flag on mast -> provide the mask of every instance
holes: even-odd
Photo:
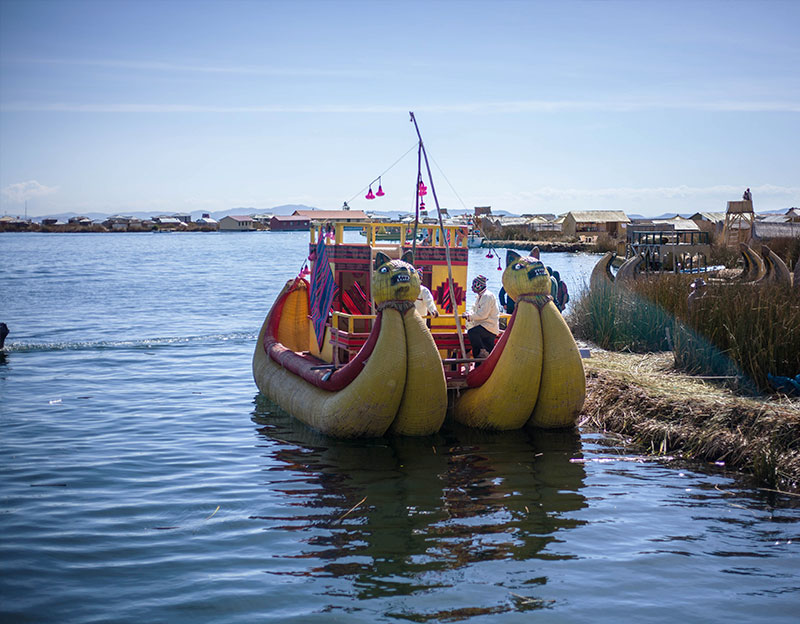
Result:
[[[319,236],[315,256],[311,282],[310,304],[312,321],[320,350],[322,350],[325,326],[335,293],[338,290],[330,263],[324,236]]]

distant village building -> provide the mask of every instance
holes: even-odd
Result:
[[[219,231],[253,231],[256,229],[254,220],[250,216],[234,215],[222,217],[219,222]]]
[[[784,213],[771,213],[759,215],[755,217],[756,222],[771,223],[796,223],[800,222],[800,209],[794,207],[789,209]]]
[[[114,231],[128,231],[129,227],[134,220],[133,218],[128,216],[114,215],[102,222],[102,225],[108,229]]]
[[[27,230],[30,226],[30,221],[19,218],[6,215],[7,216],[0,217],[0,231],[20,231]]]
[[[762,220],[756,220],[752,226],[752,239],[761,242],[779,238],[800,238],[800,222],[785,221],[781,222],[777,222]]]
[[[698,223],[693,220],[677,216],[669,219],[653,220],[650,222],[656,226],[661,225],[667,226],[673,231],[679,233],[685,233],[700,232],[701,230]],[[632,225],[627,229],[633,229]]]
[[[187,224],[191,223],[191,214],[187,213],[177,213],[173,215],[172,216],[182,222]]]
[[[519,216],[499,216],[488,217],[488,221],[494,226],[499,227],[527,226],[529,218]]]
[[[339,223],[362,222],[370,220],[366,213],[360,210],[355,210],[350,209],[346,210],[296,210],[292,216],[306,217],[311,221],[335,223]]]
[[[786,223],[790,222],[790,218],[785,214],[768,214],[766,215],[759,215],[755,217],[755,222],[760,223]]]
[[[171,216],[160,216],[152,218],[155,224],[157,229],[163,231],[171,231],[186,228],[186,224],[175,217]]]
[[[54,226],[58,224],[58,219],[53,217],[45,217],[47,218],[42,218],[41,223],[43,226],[47,226],[49,227]]]
[[[274,231],[301,231],[308,230],[310,226],[310,220],[308,217],[296,215],[274,215],[270,221],[270,229]]]
[[[718,233],[722,231],[725,221],[725,212],[698,212],[689,217],[692,221],[696,222],[702,231]]]
[[[68,224],[73,225],[84,227],[88,227],[92,225],[92,220],[85,216],[73,216],[68,219]]]
[[[273,216],[272,214],[264,213],[261,214],[256,214],[252,215],[252,219],[256,222],[268,227]]]
[[[526,216],[527,221],[527,225],[532,231],[539,232],[545,231],[556,232],[561,232],[561,222],[556,221],[555,215],[534,215],[532,216]]]
[[[296,210],[290,215],[275,215],[270,220],[270,228],[275,231],[297,231],[308,230],[312,222],[328,223],[332,224],[345,223],[370,222],[370,218],[364,211],[347,209],[345,210]]]
[[[615,238],[621,236],[630,220],[623,211],[599,210],[591,211],[570,211],[565,216],[561,231],[568,236],[591,237],[604,233]]]
[[[210,213],[203,213],[201,217],[197,219],[196,224],[204,228],[209,228],[218,229],[219,225],[218,221],[210,217]]]

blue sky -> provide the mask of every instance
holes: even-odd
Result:
[[[154,213],[230,210],[243,206],[261,210],[294,203],[336,210],[347,200],[354,209],[411,211],[416,163],[415,136],[407,111],[415,111],[432,163],[435,186],[442,205],[452,209],[486,205],[516,213],[559,213],[579,209],[618,209],[650,216],[667,212],[721,211],[749,185],[757,210],[784,210],[800,203],[800,2],[580,2],[318,1],[268,2],[0,0],[0,213],[39,215],[63,212]],[[367,184],[381,174],[386,197],[371,202],[362,198]]]

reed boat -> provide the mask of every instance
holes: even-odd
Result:
[[[585,397],[585,378],[577,345],[549,295],[549,277],[539,259],[510,252],[502,280],[507,292],[518,301],[513,315],[500,315],[508,321],[488,358],[469,358],[465,321],[469,248],[467,224],[445,224],[437,202],[438,224],[419,222],[399,229],[397,242],[383,240],[387,222],[346,223],[347,228],[358,228],[361,235],[345,236],[345,223],[310,223],[309,266],[284,286],[262,324],[253,358],[253,375],[260,392],[296,418],[320,432],[335,437],[373,437],[388,434],[420,436],[438,432],[450,405],[455,420],[472,427],[491,430],[507,430],[530,426],[549,428],[573,427]],[[414,305],[423,284],[432,294],[438,314],[421,317]],[[418,195],[426,189],[418,172]],[[426,155],[420,138],[421,157]]]
[[[513,315],[501,315],[508,323],[486,360],[469,357],[465,324],[468,251],[466,238],[456,236],[459,226],[427,226],[426,236],[433,244],[420,247],[405,239],[391,245],[371,235],[381,227],[381,223],[362,223],[367,242],[346,242],[342,224],[336,224],[334,239],[325,238],[323,224],[312,224],[309,248],[314,275],[321,260],[335,289],[325,321],[314,327],[311,297],[314,288],[311,276],[299,276],[286,283],[262,325],[253,360],[254,377],[261,392],[311,427],[334,437],[369,437],[387,434],[428,435],[439,431],[449,403],[456,421],[480,429],[507,430],[528,426],[557,428],[573,426],[585,398],[585,378],[579,351],[568,328],[549,296],[549,279],[541,261],[509,251],[502,284],[517,302]],[[433,294],[438,316],[421,317],[413,308],[421,284]],[[396,283],[407,286],[402,292],[380,280],[406,275]]]

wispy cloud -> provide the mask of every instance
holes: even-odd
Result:
[[[717,185],[705,187],[693,187],[682,185],[671,187],[616,187],[593,189],[562,188],[544,187],[532,191],[515,193],[514,197],[519,200],[530,201],[611,200],[638,200],[642,201],[660,199],[674,200],[713,197],[720,197],[734,198],[739,197],[743,190],[742,186],[728,185]],[[772,185],[751,186],[751,190],[756,197],[800,197],[800,187],[791,187]]]
[[[141,61],[86,59],[24,58],[7,61],[9,63],[14,63],[30,65],[43,65],[67,67],[91,67],[150,72],[177,73],[194,73],[269,76],[306,77],[355,77],[364,76],[367,72],[362,70],[327,68],[282,67],[272,66],[199,64],[166,62],[158,61]]]
[[[0,105],[0,110],[7,112],[129,113],[156,114],[190,113],[231,114],[397,114],[413,109],[420,112],[454,114],[503,114],[593,112],[607,112],[616,113],[659,110],[755,113],[800,113],[800,100],[664,100],[617,99],[613,100],[539,100],[418,105],[414,106],[382,105],[339,105],[327,104],[305,105],[256,105],[250,106],[178,104],[107,103],[39,103],[11,102]]]
[[[30,181],[21,182],[9,185],[2,190],[2,194],[11,201],[17,203],[22,203],[27,200],[51,194],[57,191],[59,187],[49,187],[42,184],[35,180],[28,180]]]

